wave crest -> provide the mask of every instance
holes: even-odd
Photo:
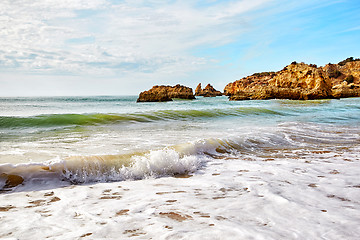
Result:
[[[170,120],[189,120],[205,118],[217,118],[231,116],[265,115],[287,115],[285,113],[264,108],[246,107],[241,108],[215,109],[193,110],[163,110],[148,112],[125,114],[56,114],[32,116],[28,117],[0,116],[0,128],[4,129],[11,128],[47,127],[80,126],[106,124],[142,122],[150,122]]]

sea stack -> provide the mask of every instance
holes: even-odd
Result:
[[[173,98],[186,99],[195,99],[192,88],[190,88],[179,84],[175,86],[153,86],[150,90],[142,92],[139,95],[137,102],[161,102],[172,101]]]
[[[228,84],[224,89],[224,94],[228,96],[230,100],[268,99],[290,99],[297,100],[320,99],[331,98],[354,97],[360,97],[360,59],[349,58],[337,64],[328,64],[323,67],[318,67],[313,64],[298,63],[294,62],[277,72],[269,72],[257,73]]]
[[[223,94],[219,91],[216,90],[213,86],[209,84],[203,89],[201,88],[201,84],[200,82],[196,88],[195,92],[195,96],[211,97],[222,96]]]

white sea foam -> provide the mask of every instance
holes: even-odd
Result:
[[[175,178],[171,177],[149,178],[137,181],[127,181],[89,185],[73,185],[68,187],[35,191],[14,192],[0,195],[0,207],[6,211],[1,212],[0,238],[13,237],[21,239],[48,238],[74,239],[78,238],[101,239],[122,239],[131,237],[135,239],[303,239],[343,239],[356,240],[360,233],[359,220],[360,212],[358,171],[360,162],[359,147],[355,146],[345,152],[341,150],[312,152],[308,150],[298,155],[298,149],[273,160],[259,156],[246,160],[241,154],[237,158],[211,159],[203,170],[194,172],[190,178]],[[157,174],[167,174],[160,166],[176,171],[180,171],[196,164],[192,156],[181,157],[174,149],[164,151],[154,151],[136,159],[140,160],[135,170]],[[169,160],[170,165],[162,165]]]
[[[129,172],[128,174],[132,177],[136,179],[142,178],[145,176],[163,176],[177,174],[182,174],[196,171],[200,166],[202,161],[199,156],[194,155],[182,156],[176,151],[172,149],[167,149],[163,150],[153,151],[143,156],[137,156],[133,157],[132,165],[127,169]]]

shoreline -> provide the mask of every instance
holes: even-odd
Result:
[[[357,176],[356,169],[360,167],[358,161],[349,162],[341,157],[329,158],[329,153],[319,151],[312,153],[315,157],[296,159],[267,159],[252,161],[240,161],[236,159],[219,159],[208,163],[207,171],[201,170],[189,178],[176,178],[172,177],[85,185],[72,185],[67,187],[45,190],[0,194],[1,218],[0,237],[13,237],[23,239],[31,239],[35,236],[42,238],[123,238],[132,237],[140,239],[163,239],[176,238],[197,239],[201,237],[219,239],[235,237],[244,239],[257,238],[277,239],[281,238],[314,239],[324,237],[331,239],[355,239],[360,230],[358,226],[359,219],[355,213],[359,211],[359,204],[357,200],[358,185],[350,186],[350,182],[356,182]],[[25,219],[34,219],[30,223]],[[18,219],[20,211],[22,218]],[[63,223],[59,225],[60,218]]]

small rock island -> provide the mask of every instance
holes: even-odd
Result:
[[[207,85],[203,90],[201,87],[201,83],[199,83],[195,90],[195,96],[211,97],[222,96],[223,94],[219,91],[216,90],[211,84],[207,84]]]
[[[183,86],[179,84],[175,86],[153,86],[150,90],[142,92],[139,95],[137,102],[161,102],[172,101],[173,98],[186,99],[195,99],[192,88],[184,86]]]

